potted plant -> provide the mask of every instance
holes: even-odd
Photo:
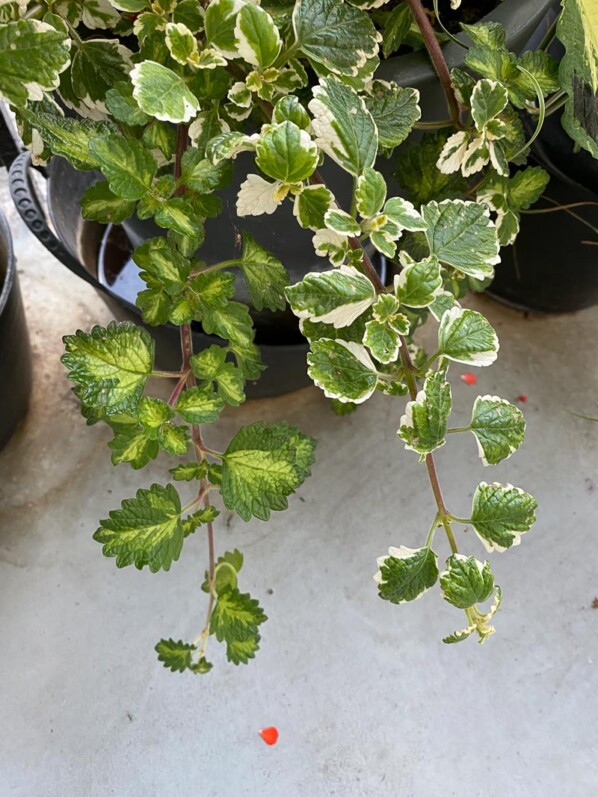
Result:
[[[543,51],[519,57],[508,52],[502,27],[487,23],[466,28],[476,62],[450,73],[421,0],[405,0],[440,79],[452,120],[434,123],[435,133],[402,147],[420,117],[418,90],[376,78],[382,36],[375,22],[378,11],[335,0],[304,0],[269,7],[229,0],[211,0],[203,9],[188,0],[114,0],[90,3],[46,3],[11,9],[0,33],[1,88],[18,115],[26,138],[38,158],[59,154],[77,168],[103,174],[82,196],[83,215],[103,223],[152,218],[166,233],[142,241],[133,254],[145,286],[136,299],[146,325],[176,324],[180,329],[181,361],[164,370],[155,368],[152,337],[142,326],[115,323],[66,336],[64,361],[88,423],[106,422],[115,433],[110,445],[114,464],[142,468],[162,450],[179,458],[170,471],[171,481],[145,487],[102,520],[94,536],[117,565],[168,570],[180,555],[185,539],[201,527],[207,536],[206,620],[191,642],[162,639],[156,647],[160,661],[175,671],[208,672],[207,645],[211,637],[225,644],[228,661],[245,663],[254,656],[265,615],[256,600],[240,590],[241,552],[216,550],[217,502],[244,518],[266,520],[309,475],[316,441],[283,422],[267,426],[259,420],[239,430],[223,452],[209,447],[209,428],[226,406],[243,402],[247,380],[258,378],[262,367],[248,305],[232,298],[241,286],[256,309],[282,310],[287,300],[309,344],[308,374],[341,411],[352,410],[378,391],[405,405],[397,436],[427,469],[434,502],[422,548],[391,547],[375,574],[381,598],[399,604],[414,599],[438,583],[443,598],[465,613],[465,628],[445,637],[451,643],[475,634],[483,642],[493,631],[490,621],[501,600],[488,562],[459,551],[456,526],[470,524],[488,551],[502,551],[518,544],[535,519],[536,500],[511,484],[479,483],[468,516],[455,515],[445,504],[433,456],[451,433],[473,434],[483,466],[508,458],[523,442],[525,422],[519,408],[495,396],[478,396],[467,427],[451,428],[450,363],[490,366],[498,356],[498,335],[481,313],[460,305],[463,294],[486,286],[500,261],[500,248],[516,236],[520,211],[536,201],[547,181],[542,168],[524,165],[530,147],[518,111],[528,108],[542,122],[545,96],[559,89],[556,65]],[[294,221],[311,240],[321,266],[291,284],[282,261],[261,244],[258,230],[272,226],[281,207],[291,208]],[[225,213],[218,195],[241,163],[234,207],[239,241],[233,257],[207,262],[197,256],[212,218]],[[392,155],[403,185],[410,188],[416,202],[390,195],[379,157]],[[438,325],[435,351],[425,354],[413,340],[418,327],[426,321]],[[396,263],[398,274],[386,286],[372,264],[371,250]],[[193,351],[192,322],[224,343]],[[452,551],[441,573],[433,545],[439,527]],[[151,396],[151,379],[175,379],[168,401]],[[512,65],[504,78],[492,71],[496,52]],[[253,235],[243,230],[246,218],[263,220]],[[330,190],[327,169],[346,179]],[[75,114],[64,116],[57,99]]]
[[[0,450],[4,447],[27,412],[31,388],[31,352],[23,305],[20,292],[15,259],[9,225],[4,215],[0,210],[0,372],[2,380],[0,391]]]

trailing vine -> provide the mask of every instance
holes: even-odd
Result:
[[[464,294],[488,285],[500,260],[499,248],[514,243],[521,217],[543,193],[549,176],[538,166],[525,166],[530,147],[519,114],[530,112],[541,128],[545,111],[562,101],[557,62],[542,50],[517,56],[506,49],[504,29],[494,23],[463,27],[470,41],[463,68],[449,70],[421,0],[406,0],[388,11],[380,1],[300,0],[260,5],[239,0],[98,0],[19,1],[0,8],[0,91],[14,109],[24,139],[39,164],[54,155],[66,158],[74,168],[102,173],[82,197],[83,218],[105,224],[150,219],[165,232],[143,242],[132,254],[145,284],[136,301],[145,326],[117,322],[66,336],[64,361],[87,423],[105,422],[114,432],[109,444],[113,463],[141,469],[162,452],[175,457],[170,482],[141,489],[101,521],[94,537],[118,566],[169,570],[198,528],[206,532],[205,619],[192,642],[164,638],[155,646],[161,662],[173,671],[209,672],[208,643],[213,638],[224,644],[228,661],[247,664],[258,648],[265,615],[257,600],[239,588],[243,555],[236,549],[219,554],[215,527],[220,503],[246,521],[286,509],[289,497],[310,473],[316,441],[283,421],[267,426],[259,420],[238,430],[223,452],[205,443],[224,408],[244,402],[246,381],[258,379],[263,369],[249,306],[233,297],[243,284],[256,311],[292,309],[309,344],[308,373],[340,413],[350,411],[377,392],[405,402],[397,433],[405,448],[416,453],[426,468],[434,500],[429,527],[421,548],[393,547],[377,561],[379,597],[397,604],[413,600],[439,582],[442,597],[465,614],[465,627],[444,638],[453,643],[475,633],[482,642],[494,631],[490,623],[502,597],[487,561],[459,552],[456,527],[471,524],[487,551],[503,551],[518,544],[535,520],[536,500],[511,484],[479,483],[468,516],[455,515],[443,496],[433,455],[453,433],[473,434],[483,464],[491,466],[509,457],[523,442],[525,423],[519,408],[496,396],[477,396],[466,427],[449,428],[452,398],[448,377],[452,362],[484,367],[496,361],[499,343],[495,331],[483,314],[460,305]],[[236,258],[204,262],[205,221],[223,213],[221,193],[229,183],[241,152],[253,162],[236,196],[237,217],[269,216],[290,202],[298,224],[313,240],[316,269],[291,286],[283,263],[243,230]],[[421,120],[418,91],[375,78],[381,54],[389,58],[412,34],[414,21],[444,89],[450,120]],[[177,372],[156,369],[150,327],[168,323],[180,327],[181,365]],[[350,175],[353,190],[337,197],[321,177],[322,165]],[[437,344],[431,354],[416,346],[416,331],[427,322],[437,324]],[[437,528],[443,528],[451,551],[442,573],[434,547]],[[392,285],[383,284],[374,265],[374,252],[395,265]],[[175,380],[167,402],[151,394],[152,378]],[[193,324],[221,342],[193,351]],[[401,187],[400,195],[388,197],[391,172]]]

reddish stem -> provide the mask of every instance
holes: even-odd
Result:
[[[452,122],[455,126],[460,127],[460,108],[452,84],[449,69],[431,23],[420,0],[406,0],[410,9],[423,37],[424,43],[444,91]]]

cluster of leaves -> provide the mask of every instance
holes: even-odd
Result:
[[[487,319],[459,302],[468,288],[480,289],[492,279],[501,246],[514,242],[521,214],[541,195],[548,177],[540,167],[524,167],[528,149],[519,114],[559,88],[557,64],[545,53],[510,54],[500,25],[467,27],[473,45],[452,80],[461,111],[452,135],[443,130],[401,147],[421,117],[418,91],[375,78],[381,56],[389,56],[403,43],[423,42],[406,2],[386,10],[382,1],[300,0],[263,5],[237,0],[48,0],[35,4],[20,0],[0,8],[0,94],[10,103],[37,163],[59,154],[80,170],[96,170],[102,177],[85,192],[81,209],[86,220],[119,224],[133,216],[154,221],[165,233],[146,241],[132,254],[145,284],[137,300],[145,325],[180,325],[184,357],[168,402],[147,393],[149,380],[166,374],[155,370],[152,338],[144,328],[115,323],[66,337],[64,361],[88,423],[105,422],[113,429],[112,462],[140,469],[162,452],[177,457],[195,455],[170,469],[174,482],[194,484],[197,494],[185,507],[173,483],[143,489],[103,520],[94,537],[117,564],[168,570],[181,553],[184,540],[202,525],[213,542],[213,494],[245,520],[270,518],[309,475],[315,441],[289,425],[255,423],[240,429],[223,452],[212,451],[203,441],[203,427],[216,422],[224,408],[244,402],[246,380],[258,379],[263,367],[248,306],[234,298],[241,279],[255,309],[281,310],[288,301],[310,346],[308,368],[311,378],[342,411],[364,402],[377,392],[409,399],[399,426],[398,437],[426,463],[453,430],[473,433],[484,466],[508,458],[523,441],[524,421],[519,409],[494,395],[476,398],[468,427],[448,429],[452,401],[448,374],[451,362],[487,367],[496,359],[499,339]],[[515,546],[534,521],[535,500],[513,486],[481,483],[476,489],[469,518],[457,518],[440,505],[423,549],[391,548],[377,575],[381,598],[397,603],[415,599],[439,580],[443,598],[467,614],[467,627],[446,639],[455,642],[475,631],[485,640],[500,597],[488,564],[453,551],[441,575],[431,546],[437,526],[443,526],[452,541],[452,523],[469,522],[489,551]],[[205,238],[205,222],[223,212],[222,196],[242,151],[254,164],[235,197],[238,217],[270,215],[290,201],[299,226],[310,233],[322,267],[291,287],[284,265],[245,231],[237,258],[208,264],[198,256]],[[210,635],[224,643],[229,661],[246,663],[256,651],[264,615],[256,600],[237,588],[243,557],[236,549],[210,562],[204,587],[209,596],[206,624],[193,643],[163,639],[156,648],[160,660],[173,671],[207,672],[206,645]],[[362,247],[365,243],[398,266],[392,286],[381,286]],[[354,182],[350,196],[335,196],[317,172],[327,160]],[[430,357],[413,345],[413,333],[428,317],[438,324],[437,346]],[[405,196],[389,196],[381,160],[392,155]],[[190,348],[193,322],[221,341],[196,354]],[[494,595],[495,602],[487,613],[476,607]]]

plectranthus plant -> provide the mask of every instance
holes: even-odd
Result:
[[[257,651],[265,615],[257,600],[242,590],[242,553],[218,550],[218,507],[223,505],[246,521],[286,509],[288,498],[310,473],[316,441],[284,422],[267,425],[259,420],[239,429],[222,452],[210,447],[210,429],[225,408],[244,402],[246,381],[258,379],[263,368],[248,305],[234,298],[240,271],[253,308],[281,310],[288,301],[309,344],[308,373],[340,412],[349,411],[381,391],[396,405],[396,422],[388,430],[428,472],[433,500],[420,548],[408,548],[394,522],[389,552],[378,560],[379,597],[401,605],[439,584],[440,596],[466,615],[464,628],[446,637],[452,643],[474,634],[483,642],[493,631],[490,621],[501,599],[488,562],[458,544],[458,526],[471,525],[488,553],[516,546],[534,522],[535,500],[517,486],[480,481],[470,509],[454,515],[441,490],[433,454],[454,433],[471,435],[483,465],[492,466],[510,456],[523,442],[525,422],[519,408],[494,395],[477,397],[467,426],[451,427],[451,364],[489,367],[498,356],[498,336],[484,315],[461,304],[464,294],[487,286],[500,262],[500,248],[515,241],[521,216],[542,193],[549,178],[540,167],[525,165],[529,147],[520,114],[527,112],[538,128],[560,90],[557,64],[542,50],[517,57],[505,49],[503,28],[488,23],[466,28],[471,43],[462,69],[449,72],[421,0],[406,0],[389,10],[381,1],[348,3],[343,0],[278,0],[274,2],[163,0],[21,0],[0,5],[0,92],[12,107],[36,164],[57,154],[79,169],[99,173],[81,201],[84,219],[118,225],[132,216],[153,220],[164,233],[140,244],[132,254],[146,285],[136,300],[146,326],[115,322],[65,337],[64,361],[87,423],[107,423],[114,435],[109,445],[113,464],[140,470],[162,452],[175,458],[163,481],[144,487],[101,520],[94,537],[117,566],[169,570],[200,533],[206,537],[205,620],[187,642],[164,637],[156,647],[160,661],[174,671],[208,672],[210,639],[224,644],[228,661],[246,664]],[[393,54],[407,36],[426,45],[445,91],[450,118],[421,122],[418,91],[375,77],[380,58]],[[243,217],[258,216],[271,225],[282,203],[291,203],[297,224],[313,237],[314,255],[323,265],[291,286],[284,264],[243,229]],[[223,212],[221,191],[227,187],[242,151],[254,161],[236,196],[239,242],[237,257],[213,263],[201,260],[206,220]],[[180,326],[181,360],[166,371],[155,368],[151,327],[168,323]],[[322,177],[323,167],[348,175],[352,189],[336,195]],[[419,326],[435,324],[437,343],[426,353],[415,343]],[[222,343],[193,351],[192,323]],[[393,279],[384,285],[372,263],[377,254],[393,265]],[[451,554],[440,566],[436,534],[442,528]],[[174,380],[169,398],[161,399],[153,388],[157,379]],[[388,187],[391,172],[402,189],[398,195]]]

